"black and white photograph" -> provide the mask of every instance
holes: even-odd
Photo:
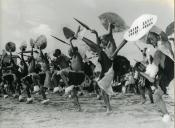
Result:
[[[175,108],[174,90],[175,82],[174,74],[175,56],[174,51],[175,47],[174,34],[174,0],[0,0],[0,128],[174,128]]]

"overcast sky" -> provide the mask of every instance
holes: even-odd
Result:
[[[174,19],[174,0],[0,0],[0,50],[2,50],[6,42],[11,41],[16,43],[18,48],[21,43],[25,41],[29,42],[30,37],[35,39],[39,34],[45,34],[48,39],[48,46],[46,50],[50,52],[56,48],[60,48],[66,53],[68,47],[49,36],[51,34],[55,35],[65,40],[66,40],[62,32],[62,27],[66,26],[70,27],[75,30],[78,25],[73,19],[73,17],[77,18],[83,21],[93,28],[99,31],[100,35],[106,33],[106,31],[100,23],[98,16],[104,12],[114,12],[120,15],[124,19],[128,26],[132,25],[133,20],[142,14],[147,13],[153,14],[158,16],[158,21],[156,25],[165,30],[166,26],[171,23]],[[133,63],[133,58],[140,60],[141,56],[138,50],[133,44],[129,43],[121,50],[120,54],[127,56]],[[119,45],[122,39],[122,33],[114,35],[116,40],[116,44]],[[86,35],[94,41],[94,38],[90,36]]]

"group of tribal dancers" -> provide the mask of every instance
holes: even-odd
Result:
[[[99,36],[98,32],[94,30],[90,32],[96,36],[96,43],[98,47],[95,54],[98,58],[98,62],[99,62],[101,66],[101,71],[99,75],[95,74],[94,70],[97,65],[93,64],[87,56],[81,56],[79,49],[72,44],[77,41],[78,35],[72,36],[69,40],[70,48],[68,51],[68,56],[64,55],[59,48],[55,49],[54,54],[53,52],[54,59],[50,58],[47,53],[43,53],[43,49],[47,46],[47,38],[43,35],[39,36],[36,41],[30,40],[31,51],[26,51],[26,46],[21,46],[19,56],[20,62],[19,66],[14,62],[12,53],[14,52],[16,48],[15,43],[9,41],[6,45],[6,51],[4,50],[1,57],[0,78],[1,95],[2,95],[6,98],[10,96],[18,97],[20,102],[25,101],[28,103],[32,103],[34,99],[32,96],[35,93],[39,92],[42,96],[43,99],[42,104],[50,102],[47,97],[46,93],[51,90],[60,92],[69,93],[74,100],[75,106],[76,104],[78,110],[81,111],[81,107],[78,100],[78,92],[87,87],[91,87],[93,91],[97,94],[98,98],[103,99],[106,106],[107,112],[111,112],[112,108],[110,104],[110,98],[114,93],[110,88],[111,84],[103,86],[103,84],[108,84],[115,81],[123,86],[127,86],[131,84],[138,85],[138,92],[143,98],[143,103],[145,100],[145,89],[147,89],[151,102],[156,104],[159,108],[163,115],[169,115],[164,101],[162,97],[166,93],[166,88],[173,79],[174,77],[174,53],[173,48],[168,39],[162,38],[162,33],[158,34],[150,31],[148,35],[146,43],[150,43],[156,50],[153,57],[147,53],[147,49],[141,50],[143,57],[143,62],[137,62],[133,68],[129,68],[121,75],[119,71],[122,65],[119,66],[120,57],[118,56],[111,58],[116,50],[117,48],[115,40],[112,32],[115,25],[111,24],[109,26],[109,31],[106,35]],[[154,78],[150,80],[144,77],[144,75],[140,72],[150,72],[146,69],[150,66],[154,63],[157,68],[152,74]],[[171,51],[170,52],[173,57],[171,58],[161,51],[158,48],[159,43],[166,43],[167,47],[170,47]],[[4,63],[4,59],[8,56],[10,56],[9,62]],[[127,79],[134,80],[134,82],[129,83]],[[131,77],[133,73],[133,79],[127,76],[128,72]],[[142,66],[145,66],[147,68],[142,71]],[[26,100],[23,94],[28,95]],[[30,53],[30,56],[26,55],[26,53]],[[40,57],[35,58],[35,54]],[[153,85],[154,89],[151,88]],[[125,76],[123,81],[123,76]]]

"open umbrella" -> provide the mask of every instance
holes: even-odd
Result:
[[[110,12],[106,12],[106,13],[101,14],[99,17],[100,20],[105,29],[108,30],[109,24],[111,24],[109,23],[114,24],[115,28],[114,27],[113,32],[121,32],[127,29],[128,28],[125,22],[118,14]]]
[[[115,58],[115,57],[123,46],[129,41],[131,41],[131,42],[139,40],[145,36],[155,24],[157,20],[157,16],[149,14],[144,14],[142,15],[135,20],[134,21],[129,29],[125,32],[123,41],[122,42],[118,47],[113,54],[111,58]],[[146,25],[145,22],[146,22],[148,23]],[[146,21],[150,21],[148,22]]]
[[[166,29],[166,34],[167,36],[171,35],[174,31],[174,26],[175,22],[174,21],[168,25]]]

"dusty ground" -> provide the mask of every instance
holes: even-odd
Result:
[[[62,97],[57,94],[48,95],[51,101],[48,105],[43,105],[40,103],[41,97],[39,96],[34,96],[35,100],[33,104],[19,103],[16,99],[10,98],[6,99],[0,98],[0,128],[75,128],[134,128],[169,128],[174,127],[173,121],[168,123],[162,122],[161,114],[157,110],[155,106],[148,101],[144,104],[140,104],[140,96],[132,94],[118,94],[112,98],[111,103],[113,109],[113,113],[109,114],[105,114],[105,109],[103,106],[103,101],[98,100],[92,96],[80,97],[80,101],[83,111],[84,112],[78,112],[74,111],[74,108],[71,99],[66,99]],[[171,115],[174,116],[174,103],[168,96],[164,96],[167,104],[168,109]]]

